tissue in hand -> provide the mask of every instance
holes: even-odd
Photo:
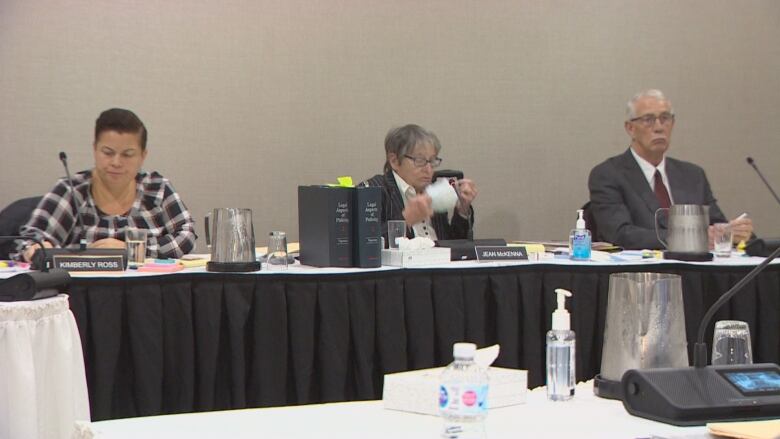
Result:
[[[447,179],[441,178],[435,182],[428,186],[424,191],[432,198],[432,207],[435,212],[441,213],[451,211],[456,205],[458,198],[456,191]]]

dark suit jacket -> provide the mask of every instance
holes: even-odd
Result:
[[[656,237],[654,213],[660,207],[655,195],[630,150],[622,154],[610,158],[593,168],[589,177],[589,184],[591,208],[599,235],[596,239],[610,242],[628,249],[663,249],[662,243]],[[694,164],[666,157],[666,172],[671,189],[672,199],[675,204],[693,204],[709,206],[710,223],[728,222],[717,204],[703,169]],[[666,240],[666,217],[659,214],[660,235]]]
[[[361,183],[362,186],[382,187],[382,201],[381,230],[386,243],[388,242],[387,231],[387,220],[403,220],[402,212],[404,205],[401,193],[397,185],[392,171],[388,171],[384,175],[379,174]],[[474,213],[472,208],[470,218],[466,219],[454,212],[450,221],[447,213],[435,213],[431,219],[431,223],[439,240],[456,239],[472,239]],[[407,227],[407,237],[411,239],[414,235],[411,228]]]

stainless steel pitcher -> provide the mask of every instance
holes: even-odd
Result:
[[[211,258],[207,266],[207,271],[232,272],[256,271],[260,269],[260,263],[256,261],[254,232],[252,220],[252,210],[243,208],[215,208],[212,213],[208,214],[205,219],[206,240],[211,249]]]
[[[619,398],[619,383],[624,372],[629,369],[672,367],[683,367],[688,365],[688,358],[683,305],[681,279],[679,275],[660,273],[615,273],[610,276],[606,321],[600,374],[597,395],[610,398]]]
[[[709,253],[708,229],[709,223],[709,206],[682,204],[676,204],[668,208],[660,208],[655,213],[655,228],[658,239],[669,251],[683,253]],[[658,215],[661,211],[668,211],[667,241],[661,238]]]

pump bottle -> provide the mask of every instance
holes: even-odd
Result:
[[[590,231],[586,228],[586,224],[583,216],[585,212],[581,209],[578,210],[578,218],[576,222],[575,229],[572,230],[569,236],[569,252],[571,260],[589,260],[591,257],[591,241],[592,239]]]
[[[570,328],[570,316],[565,307],[565,298],[573,295],[567,289],[555,289],[557,296],[557,308],[552,315],[552,329],[546,334],[546,382],[548,399],[554,401],[565,401],[570,399],[574,396],[575,390],[575,333]]]

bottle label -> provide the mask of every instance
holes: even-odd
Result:
[[[439,402],[440,410],[451,414],[464,415],[475,415],[484,414],[487,409],[487,401],[488,385],[475,386],[473,385],[440,385]]]
[[[572,252],[571,257],[574,259],[589,259],[591,256],[591,241],[590,236],[586,233],[574,233],[572,237]]]

